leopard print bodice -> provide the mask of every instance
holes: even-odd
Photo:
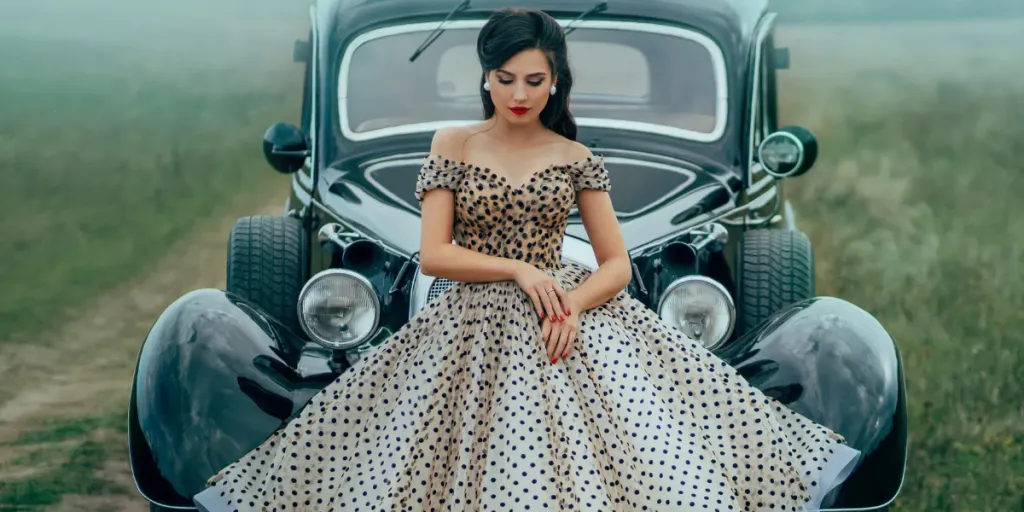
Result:
[[[583,189],[610,190],[610,182],[603,158],[596,156],[568,164],[549,166],[530,175],[522,185],[516,186],[505,177],[488,169],[437,155],[430,155],[425,160],[418,177],[415,193],[419,201],[432,189],[445,188],[455,192],[455,217],[453,231],[455,242],[461,246],[490,255],[524,261],[545,270],[561,267],[562,242],[570,212],[576,200],[577,193]]]

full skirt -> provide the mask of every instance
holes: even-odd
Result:
[[[847,478],[860,455],[838,435],[768,398],[701,345],[661,323],[656,314],[623,292],[600,307],[580,313],[577,339],[570,358],[551,364],[541,338],[540,321],[527,295],[513,282],[456,284],[426,306],[405,327],[312,398],[302,411],[257,447],[215,475],[194,501],[204,511],[613,511],[816,511],[826,493]],[[567,290],[579,285],[590,271],[568,262],[552,272]]]

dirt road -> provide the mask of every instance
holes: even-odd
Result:
[[[0,483],[45,478],[48,472],[60,471],[68,450],[60,450],[62,444],[84,442],[81,438],[69,441],[66,436],[57,436],[57,441],[11,443],[56,421],[73,422],[82,418],[113,417],[126,410],[131,378],[141,342],[153,321],[167,305],[188,290],[201,287],[224,287],[226,239],[233,223],[239,215],[262,213],[280,214],[282,201],[275,197],[273,203],[257,210],[243,209],[204,225],[195,233],[168,251],[164,260],[152,266],[151,272],[125,283],[81,308],[53,339],[41,340],[36,344],[0,344]],[[54,511],[147,511],[147,503],[136,494],[127,461],[124,434],[111,427],[85,432],[85,440],[114,446],[93,476],[111,487],[127,491],[82,495],[65,494],[60,502],[44,510]],[[0,509],[13,504],[10,497],[6,503],[0,499]]]

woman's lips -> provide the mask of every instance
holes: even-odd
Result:
[[[529,111],[529,107],[510,107],[510,111],[516,115],[518,116],[522,116],[523,115]]]

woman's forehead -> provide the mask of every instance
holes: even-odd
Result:
[[[519,75],[546,74],[549,70],[549,64],[547,58],[541,50],[537,49],[530,49],[521,52],[515,55],[498,68],[499,70],[510,74]]]

